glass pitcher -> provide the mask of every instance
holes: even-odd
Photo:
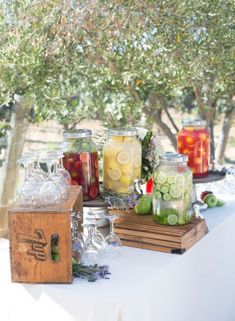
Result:
[[[137,131],[132,128],[128,129],[118,129],[120,130],[112,129],[109,130],[109,138],[104,145],[103,150],[103,178],[104,186],[105,190],[114,192],[120,194],[131,194],[134,189],[134,179],[141,179],[141,165],[142,149],[141,144],[137,137]]]
[[[166,153],[160,156],[160,163],[154,175],[153,209],[153,219],[156,223],[168,225],[182,225],[190,222],[192,215],[192,171],[187,165],[187,156],[180,154],[170,153]]]

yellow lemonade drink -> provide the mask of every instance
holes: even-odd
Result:
[[[120,194],[131,194],[134,189],[134,179],[141,179],[141,161],[142,151],[141,144],[137,138],[137,131],[134,129],[122,129],[118,130],[110,129],[109,132],[109,140],[104,144],[103,153],[103,177],[104,187],[106,191],[111,191]]]

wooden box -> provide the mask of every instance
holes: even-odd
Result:
[[[178,226],[174,226],[162,225],[154,223],[151,215],[143,216],[135,214],[134,211],[118,211],[110,211],[120,215],[115,224],[115,231],[122,241],[123,245],[145,249],[153,250],[171,253],[182,254],[202,238],[208,231],[205,219],[193,218],[189,224]]]
[[[10,254],[11,268],[11,277],[13,282],[36,283],[72,283],[72,263],[71,240],[71,210],[82,211],[82,187],[72,186],[69,200],[58,207],[49,207],[45,209],[31,209],[23,210],[16,208],[11,209],[9,213]],[[52,235],[58,237],[58,243],[59,261],[52,260],[51,245],[51,239]]]

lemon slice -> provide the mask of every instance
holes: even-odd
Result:
[[[130,157],[129,153],[125,151],[122,151],[118,153],[117,156],[117,160],[121,165],[125,165],[126,164],[130,161]]]
[[[141,156],[134,156],[134,158],[133,162],[135,167],[141,167]]]
[[[112,180],[116,181],[120,179],[121,175],[121,170],[117,168],[113,168],[109,170],[109,175]]]
[[[170,192],[169,192],[171,196],[172,197],[176,199],[182,196],[182,189],[175,184],[172,184],[170,190]]]
[[[178,222],[178,216],[175,214],[171,214],[167,216],[167,221],[169,225],[176,225]]]

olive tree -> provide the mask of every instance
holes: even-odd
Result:
[[[161,0],[157,1],[147,0],[85,0],[81,1],[69,0],[6,0],[0,2],[0,104],[5,106],[15,102],[15,97],[22,96],[27,103],[25,109],[19,103],[13,112],[23,112],[20,117],[25,119],[24,131],[27,124],[28,115],[36,121],[47,119],[56,119],[63,124],[65,129],[72,128],[84,117],[99,118],[105,122],[122,125],[141,123],[151,128],[153,124],[157,124],[176,149],[176,135],[178,128],[171,111],[182,112],[189,97],[199,114],[206,120],[212,134],[212,151],[214,150],[213,125],[216,115],[222,113],[231,120],[234,113],[233,97],[234,53],[233,42],[235,29],[234,24],[234,1],[204,0],[199,1],[187,0]],[[226,141],[231,123],[225,123],[224,141]],[[223,145],[219,157],[223,157],[224,143]],[[163,114],[168,118],[168,122],[163,121]],[[18,131],[17,137],[24,135]],[[14,157],[20,154],[21,147]]]

